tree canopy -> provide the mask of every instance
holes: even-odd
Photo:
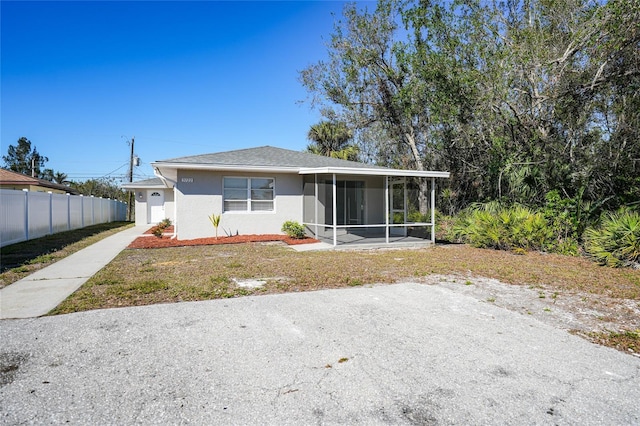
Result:
[[[69,181],[67,174],[62,172],[55,172],[49,168],[43,168],[48,158],[39,154],[35,146],[31,148],[32,142],[24,136],[18,140],[16,145],[9,145],[6,155],[2,157],[5,168],[15,172],[30,176],[32,175],[32,164],[35,177],[51,181],[59,184],[68,185],[76,190],[81,194],[88,196],[116,199],[125,202],[129,202],[127,192],[120,188],[114,178],[107,178],[91,179],[81,182]]]
[[[25,137],[22,137],[18,140],[16,145],[9,145],[7,152],[2,158],[6,169],[29,176],[33,176],[39,178],[43,178],[43,174],[46,174],[44,167],[45,163],[48,162],[48,158],[39,154],[35,146],[31,149],[31,141]]]
[[[73,181],[68,184],[70,186],[85,196],[91,196],[114,199],[125,202],[129,201],[127,192],[121,188],[119,186],[113,178],[101,178],[97,179],[88,179],[82,182],[77,182]]]
[[[307,138],[313,142],[307,146],[307,151],[316,154],[331,157],[354,161],[357,160],[358,154],[357,146],[348,143],[352,139],[353,134],[344,122],[322,121],[310,127]]]
[[[344,121],[351,128],[363,155],[371,161],[388,166],[451,171],[451,177],[441,194],[452,213],[472,202],[505,199],[530,205],[543,203],[551,190],[570,198],[579,198],[611,207],[639,202],[640,186],[640,0],[621,0],[604,3],[582,0],[483,2],[471,0],[447,1],[418,1],[380,0],[373,12],[347,4],[327,44],[328,58],[301,71],[300,80],[309,92],[311,102],[329,119]]]

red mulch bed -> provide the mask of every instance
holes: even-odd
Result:
[[[295,239],[285,235],[271,234],[264,235],[242,235],[219,237],[202,238],[190,240],[182,240],[172,239],[166,235],[161,238],[153,236],[145,236],[139,237],[130,244],[127,248],[138,249],[175,247],[205,245],[228,244],[233,244],[255,242],[267,242],[282,241],[289,245],[294,245],[314,243],[320,242],[314,238]]]
[[[174,231],[174,227],[175,226],[171,225],[167,227],[166,227],[163,232],[165,234],[172,234]],[[152,235],[154,230],[156,229],[156,226],[153,227],[144,232],[144,235]]]

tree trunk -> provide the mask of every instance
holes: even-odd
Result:
[[[430,196],[429,195],[429,182],[427,178],[418,178],[419,188],[418,200],[419,202],[419,210],[421,215],[427,215],[429,211]]]
[[[429,191],[429,183],[427,179],[423,178],[418,178],[419,193],[418,194],[418,207],[421,215],[426,215],[429,210],[429,204],[430,200]],[[424,163],[417,148],[417,147],[413,133],[406,133],[405,135],[406,141],[410,148],[417,171],[424,171]]]

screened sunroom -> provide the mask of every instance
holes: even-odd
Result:
[[[336,246],[350,244],[435,244],[435,199],[437,179],[449,177],[449,172],[399,170],[378,168],[364,169],[330,168],[302,168],[299,173],[303,176],[303,222],[310,236]]]

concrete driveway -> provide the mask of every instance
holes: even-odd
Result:
[[[437,286],[407,283],[403,284],[87,312],[63,316],[0,321],[0,423],[5,424],[314,424],[612,424],[640,424],[640,359],[586,341],[527,317]]]

